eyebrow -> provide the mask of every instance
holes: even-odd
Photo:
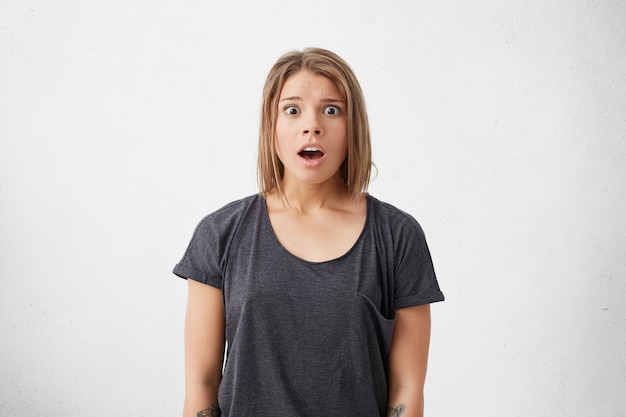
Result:
[[[339,102],[340,103],[344,103],[344,100],[333,98],[324,98],[319,101],[331,103],[335,103]],[[302,101],[302,98],[298,96],[290,96],[292,97],[287,97],[279,100],[279,102],[288,101]]]

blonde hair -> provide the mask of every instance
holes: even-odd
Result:
[[[284,198],[280,182],[284,173],[284,167],[276,152],[275,141],[275,132],[279,97],[286,80],[297,72],[304,70],[326,77],[336,84],[345,102],[348,121],[348,148],[347,157],[340,167],[341,178],[348,187],[350,198],[356,198],[367,193],[372,167],[370,134],[368,120],[363,93],[356,77],[347,63],[333,52],[318,48],[308,48],[301,51],[289,52],[280,57],[269,72],[263,90],[258,153],[258,179],[260,194],[265,195],[276,190]]]

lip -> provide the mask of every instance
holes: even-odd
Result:
[[[318,144],[314,143],[304,144],[297,152],[297,155],[300,161],[305,167],[312,168],[321,165],[325,157],[325,152],[322,146]],[[322,156],[318,158],[314,159],[309,159],[302,156],[299,154],[307,148],[311,148],[309,147],[313,147],[317,149],[322,152]]]
[[[305,144],[298,149],[297,154],[299,154],[307,148],[312,147],[314,147],[320,151],[324,154],[325,154],[325,152],[324,148],[320,145],[316,143],[308,143],[306,144]]]

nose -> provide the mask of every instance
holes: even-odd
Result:
[[[319,128],[316,128],[312,129],[304,129],[303,132],[306,136],[307,135],[311,133],[313,133],[316,135],[320,135],[321,133],[321,129]]]
[[[305,135],[313,134],[318,135],[322,135],[322,128],[316,115],[311,115],[305,119],[302,133]]]

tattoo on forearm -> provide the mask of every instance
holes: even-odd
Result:
[[[216,406],[213,405],[197,413],[197,417],[220,417],[221,415],[221,410]]]
[[[394,407],[389,407],[387,417],[399,417],[403,415],[406,409],[406,407],[404,404],[400,404]]]

